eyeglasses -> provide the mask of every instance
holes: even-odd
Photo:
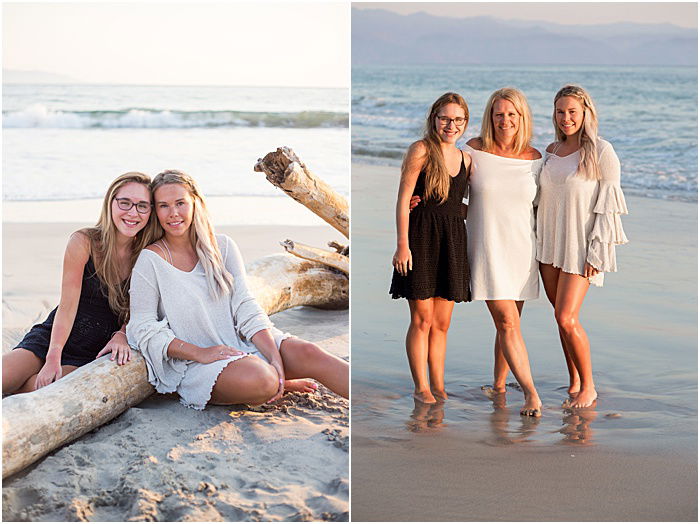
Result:
[[[135,206],[138,213],[143,214],[149,213],[151,210],[152,204],[142,201],[135,203],[127,198],[115,198],[117,202],[118,208],[124,211],[128,211]]]
[[[460,126],[464,124],[466,122],[466,118],[462,117],[451,118],[444,116],[437,116],[437,119],[445,126],[449,126],[451,122],[454,122],[456,126]]]

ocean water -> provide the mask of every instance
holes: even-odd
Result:
[[[281,146],[290,146],[308,167],[343,195],[349,195],[349,148],[348,109],[349,93],[346,89],[262,87],[59,85],[3,85],[3,199],[11,201],[34,200],[64,200],[102,197],[107,186],[118,174],[134,170],[154,175],[165,169],[180,169],[195,177],[207,196],[267,196],[288,198],[266,181],[264,175],[252,170],[257,159]]]
[[[612,143],[621,161],[623,189],[630,194],[692,202],[697,202],[698,145],[697,140],[697,68],[686,67],[528,66],[447,66],[423,65],[419,66],[360,66],[352,69],[352,154],[354,159],[374,164],[399,165],[408,145],[421,136],[425,116],[430,104],[445,91],[455,91],[465,96],[470,108],[470,123],[462,141],[479,133],[484,107],[490,94],[499,87],[514,86],[522,90],[528,98],[534,121],[533,145],[542,151],[553,140],[552,99],[557,90],[566,83],[579,83],[592,94],[598,110],[600,135]]]

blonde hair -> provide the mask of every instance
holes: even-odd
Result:
[[[193,200],[193,218],[189,232],[190,240],[204,269],[208,286],[213,297],[218,298],[225,294],[233,292],[233,277],[224,266],[223,259],[214,234],[205,200],[196,182],[189,174],[176,170],[167,170],[156,175],[151,184],[151,190],[154,197],[157,189],[163,185],[172,184],[180,184],[186,188]],[[156,220],[158,239],[165,234],[162,227]]]
[[[116,178],[109,187],[104,198],[99,219],[94,227],[79,230],[88,237],[90,244],[90,251],[97,275],[106,290],[109,306],[123,324],[129,318],[129,295],[128,291],[129,279],[122,281],[117,252],[117,236],[118,232],[113,220],[112,209],[112,203],[120,189],[130,183],[138,183],[143,185],[148,189],[151,182],[151,178],[141,172],[128,172]],[[130,273],[141,250],[155,239],[155,220],[151,212],[146,226],[136,234],[131,244],[131,254],[129,262]]]
[[[445,106],[452,103],[459,105],[465,113],[465,119],[464,128],[460,136],[465,132],[469,119],[469,111],[467,103],[462,96],[456,93],[449,92],[440,96],[433,104],[427,115],[424,132],[423,142],[427,150],[427,155],[424,167],[425,177],[425,188],[423,196],[426,200],[434,196],[441,204],[447,200],[450,186],[450,175],[446,167],[441,147],[441,140],[438,134],[437,126],[435,121],[441,109]],[[405,160],[401,170],[405,167]]]
[[[565,85],[556,94],[554,100],[554,107],[552,119],[554,124],[556,141],[562,142],[566,140],[566,135],[559,129],[556,116],[556,102],[563,97],[572,97],[578,100],[583,108],[583,121],[578,134],[578,143],[580,150],[580,155],[577,173],[588,179],[595,180],[601,180],[601,174],[598,162],[598,122],[597,113],[593,100],[585,89],[576,85]]]
[[[500,99],[506,100],[512,103],[515,109],[520,116],[520,120],[517,133],[514,142],[514,153],[519,154],[525,152],[530,146],[532,135],[532,118],[530,109],[525,95],[518,89],[511,87],[504,87],[494,92],[489,98],[484,111],[481,127],[480,137],[483,150],[488,152],[494,150],[495,140],[495,129],[493,123],[492,115],[494,104]]]

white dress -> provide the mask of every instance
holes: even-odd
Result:
[[[130,299],[130,318],[127,328],[128,342],[134,348],[140,350],[146,360],[149,381],[160,394],[177,391],[184,405],[202,410],[210,399],[213,387],[220,373],[231,362],[249,355],[264,357],[250,340],[259,330],[270,329],[278,349],[283,339],[290,337],[276,328],[248,290],[242,257],[234,241],[225,235],[216,235],[226,270],[233,276],[233,292],[217,299],[211,296],[203,267],[199,261],[191,272],[181,271],[150,250],[145,249],[140,253],[131,276]],[[168,345],[176,338],[203,348],[223,344],[248,353],[207,364],[172,358],[167,355]]]
[[[568,273],[583,275],[586,261],[601,272],[589,279],[591,284],[602,287],[605,272],[616,272],[615,245],[627,243],[627,238],[622,227],[620,215],[629,213],[620,185],[620,164],[611,144],[600,138],[598,142],[599,165],[602,177],[600,181],[588,179],[576,174],[580,156],[579,151],[563,157],[550,153],[546,154],[545,163],[540,176],[540,189],[537,216],[537,261],[552,265]]]
[[[527,300],[539,298],[539,280],[538,267],[535,257],[536,252],[535,221],[533,203],[537,193],[537,176],[544,160],[528,160],[503,157],[465,146],[465,150],[471,154],[472,162],[468,188],[469,200],[467,223],[468,256],[471,279],[472,300]]]

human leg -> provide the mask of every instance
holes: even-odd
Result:
[[[20,390],[30,377],[35,376],[40,371],[44,364],[44,360],[37,356],[29,350],[22,348],[17,348],[3,355],[2,360],[2,391],[3,395],[7,395],[22,392]]]
[[[557,289],[555,312],[555,317],[560,331],[568,349],[574,365],[580,377],[580,391],[571,402],[571,407],[588,407],[596,400],[597,394],[593,380],[590,350],[590,345],[585,331],[579,321],[579,312],[586,294],[590,285],[588,279],[580,275],[569,274],[562,271],[560,274]]]
[[[237,404],[258,405],[263,404],[272,398],[278,390],[279,384],[279,376],[274,368],[266,362],[254,356],[248,356],[229,363],[219,375],[213,389],[209,403],[216,405],[226,405]]]
[[[25,393],[32,392],[36,390],[36,380],[38,376],[38,372],[29,377],[24,383],[15,393]],[[78,369],[78,366],[68,365],[62,365],[61,368],[61,378],[65,377],[68,374]]]
[[[554,265],[540,263],[540,271],[547,298],[556,310],[556,296],[560,273],[562,273],[560,269],[553,266]],[[580,389],[580,377],[572,358],[564,336],[561,330],[558,327],[560,340],[564,355],[570,380],[568,390],[569,395],[573,397],[577,395]]]
[[[432,403],[436,401],[430,390],[427,375],[427,367],[429,334],[432,322],[434,305],[434,298],[423,300],[408,300],[411,316],[411,320],[406,337],[406,349],[409,365],[414,383],[414,397],[421,402]]]
[[[504,356],[514,375],[523,390],[525,398],[525,403],[520,414],[534,416],[541,416],[541,403],[532,378],[529,363],[526,347],[520,331],[520,317],[518,308],[514,300],[488,300],[486,303],[495,325]]]
[[[497,331],[494,346],[494,378],[493,391],[499,393],[505,393],[506,389],[506,381],[510,368],[503,352],[502,342]],[[518,315],[521,316],[524,303],[524,301],[516,301],[515,303],[518,310]]]
[[[446,400],[448,397],[445,391],[444,380],[444,373],[446,352],[447,334],[450,324],[455,301],[450,301],[437,297],[433,299],[433,315],[430,329],[428,337],[428,364],[430,387],[430,391],[437,400]]]
[[[298,379],[308,377],[315,379],[339,395],[348,398],[349,394],[349,364],[344,360],[324,350],[315,344],[292,336],[282,341],[279,351],[283,361],[285,375],[286,379]]]

